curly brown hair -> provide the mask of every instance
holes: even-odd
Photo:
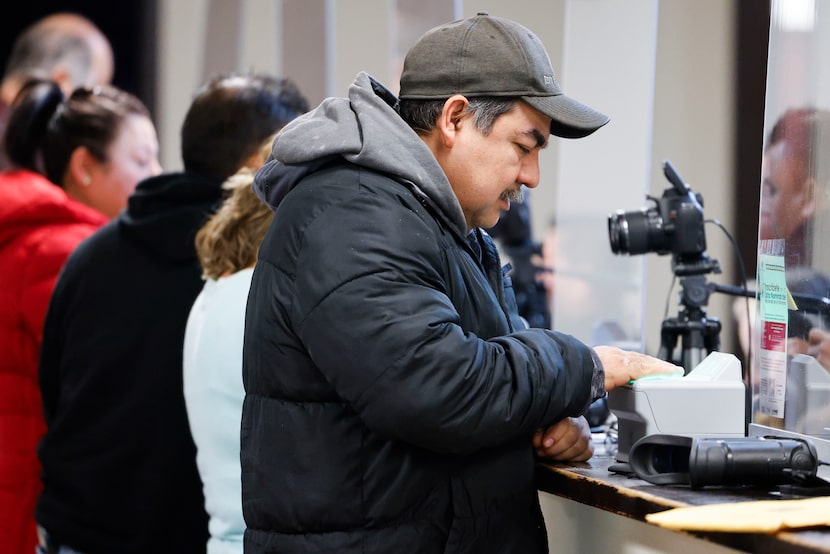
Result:
[[[197,255],[203,271],[203,278],[217,279],[251,266],[255,263],[259,246],[273,219],[275,213],[256,196],[251,187],[257,168],[243,167],[224,182],[223,187],[227,195],[221,207],[205,224],[197,233],[195,241]],[[270,153],[270,139],[262,149],[263,161],[266,153]]]

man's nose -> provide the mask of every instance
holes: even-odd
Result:
[[[535,152],[526,159],[522,166],[518,181],[527,187],[532,189],[537,187],[539,184],[540,176],[538,152]]]

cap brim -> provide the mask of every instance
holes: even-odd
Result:
[[[554,96],[523,96],[522,99],[534,108],[551,118],[551,134],[563,138],[581,138],[589,135],[610,121],[609,117],[575,100],[564,95]]]

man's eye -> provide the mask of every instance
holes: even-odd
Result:
[[[531,149],[522,145],[523,144],[517,144],[517,145],[521,152],[525,154],[529,154],[531,151]]]

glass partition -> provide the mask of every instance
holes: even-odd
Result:
[[[830,462],[830,276],[830,216],[830,43],[830,4],[807,1],[780,1],[772,1],[772,7],[765,115],[765,131],[761,184],[757,288],[751,375],[752,411],[750,435],[782,435],[807,438],[816,446],[821,460]]]

